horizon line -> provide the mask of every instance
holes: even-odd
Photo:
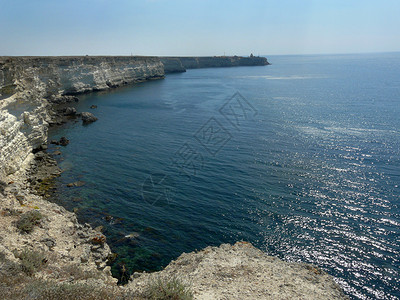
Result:
[[[105,56],[114,57],[118,56],[123,57],[176,57],[232,57],[236,56],[241,57],[250,57],[250,54],[243,55],[239,55],[235,54],[231,55],[154,55],[132,54],[74,54],[72,55],[0,55],[0,57],[87,57],[85,56],[94,57],[103,57]],[[325,55],[352,55],[375,54],[381,54],[400,53],[400,50],[396,50],[392,51],[380,51],[358,52],[343,52],[321,53],[293,53],[279,54],[275,53],[269,54],[259,54],[253,56],[255,57],[280,56],[302,56]]]

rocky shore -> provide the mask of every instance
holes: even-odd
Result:
[[[79,117],[84,125],[96,121],[96,117],[90,112],[77,112],[73,107],[72,103],[80,100],[75,96],[80,93],[107,89],[131,83],[163,78],[165,73],[188,68],[267,64],[266,59],[254,60],[231,58],[179,58],[129,57],[0,57],[0,283],[0,299],[54,299],[58,292],[65,299],[75,299],[79,291],[81,299],[150,299],[148,288],[156,279],[176,276],[190,288],[195,299],[277,299],[288,298],[341,299],[345,297],[340,288],[329,275],[313,266],[289,263],[268,256],[246,243],[207,248],[197,253],[182,254],[176,261],[170,263],[163,271],[150,274],[135,273],[132,277],[130,283],[123,287],[118,287],[108,265],[113,257],[104,235],[87,224],[79,224],[74,213],[46,200],[54,192],[52,183],[61,173],[53,157],[46,152],[48,127]],[[68,138],[50,142],[67,146]]]

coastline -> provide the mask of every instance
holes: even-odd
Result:
[[[144,81],[163,78],[166,73],[174,72],[177,63],[181,71],[193,65],[182,62],[181,58],[172,58],[173,64],[166,70],[162,59],[151,57],[118,58],[106,57],[74,57],[70,58],[16,58],[16,63],[4,73],[4,66],[11,63],[8,57],[0,61],[0,88],[2,95],[0,99],[2,138],[0,147],[3,151],[0,157],[1,169],[0,176],[2,204],[2,227],[6,233],[0,242],[0,250],[9,261],[19,262],[13,251],[21,251],[26,248],[35,249],[51,254],[54,258],[47,264],[60,269],[69,266],[78,266],[85,271],[100,274],[94,282],[101,285],[116,285],[116,279],[111,277],[110,268],[107,263],[112,253],[106,242],[106,237],[86,224],[80,226],[74,214],[55,204],[49,202],[42,197],[47,195],[46,187],[52,187],[48,182],[61,173],[52,158],[46,154],[48,125],[64,122],[69,116],[57,110],[56,105],[77,101],[72,95],[88,92],[113,88],[123,85]],[[312,287],[323,290],[325,283],[329,283],[328,289],[332,291],[331,297],[344,298],[341,290],[329,275],[313,267],[300,269],[310,276],[324,276],[321,280],[310,277]],[[44,216],[31,233],[22,233],[12,224],[29,211],[38,211]],[[209,251],[219,253],[221,257],[228,257],[232,249],[253,248],[245,243],[234,247],[223,246],[202,252],[205,256]],[[268,261],[267,256],[255,250],[249,254],[246,249],[243,253],[243,263],[249,256],[260,261]],[[37,273],[47,280],[66,281],[72,274],[47,274]],[[289,271],[297,264],[285,263],[275,258],[272,265],[281,264]],[[295,295],[301,292],[295,287],[284,288],[279,292]],[[209,293],[203,293],[198,289],[198,299],[212,298]],[[128,284],[130,289],[140,289],[138,281]],[[289,278],[294,278],[300,275],[297,271],[290,274]],[[45,165],[45,170],[40,175],[40,164]],[[191,63],[197,60],[197,67],[202,67],[198,60],[191,58]],[[228,66],[220,61],[215,67]],[[195,258],[196,253],[182,255]],[[328,297],[326,291],[320,295]],[[130,65],[126,66],[126,60],[130,61]],[[211,67],[208,62],[203,67]],[[253,265],[248,271],[255,270]],[[44,59],[44,65],[38,63]],[[240,274],[245,278],[249,274]],[[253,282],[247,282],[248,288]],[[232,299],[239,295],[233,294]],[[132,277],[142,277],[137,274]],[[214,297],[221,297],[214,293]]]

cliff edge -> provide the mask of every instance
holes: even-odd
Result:
[[[349,299],[344,294],[339,285],[333,281],[331,276],[313,265],[296,263],[289,263],[267,255],[247,242],[238,242],[233,245],[223,244],[219,247],[208,247],[198,252],[184,253],[177,259],[169,264],[163,271],[152,273],[135,273],[126,288],[135,292],[140,292],[152,282],[160,278],[168,278],[179,277],[191,287],[194,298],[199,300],[238,299]]]

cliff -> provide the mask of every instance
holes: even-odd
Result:
[[[183,71],[188,68],[219,67],[269,64],[265,58],[209,57],[161,58],[153,57],[0,57],[0,277],[0,299],[115,299],[122,296],[128,299],[145,299],[146,289],[154,278],[175,276],[190,281],[195,299],[229,299],[312,298],[340,299],[344,297],[340,289],[329,275],[310,265],[291,264],[266,255],[247,243],[238,243],[233,246],[209,247],[197,253],[184,254],[161,271],[153,274],[135,274],[127,287],[117,287],[107,262],[113,257],[101,229],[93,230],[88,224],[80,225],[74,214],[57,205],[46,200],[51,189],[51,180],[61,173],[54,159],[45,152],[48,126],[53,120],[53,105],[67,101],[74,101],[74,97],[68,95],[113,88],[121,85],[165,77],[164,73]]]
[[[251,57],[229,56],[215,56],[211,57],[160,57],[161,61],[164,65],[165,73],[184,72],[188,69],[206,68],[225,67],[250,66],[262,66],[269,65],[267,58],[263,57]]]
[[[47,129],[50,118],[48,108],[52,101],[57,102],[60,96],[108,89],[127,84],[164,77],[164,67],[159,58],[153,57],[86,57],[0,57],[0,180],[4,180],[6,176],[16,172],[32,158],[31,151],[47,141]]]
[[[113,88],[123,85],[154,79],[164,78],[164,73],[183,72],[187,69],[200,68],[244,66],[261,66],[269,64],[266,58],[262,57],[215,56],[211,57],[149,57],[127,56],[81,56],[77,57],[0,57],[0,180],[5,180],[6,176],[14,173],[29,162],[32,158],[31,151],[39,147],[47,141],[47,130],[50,119],[49,112],[49,105],[53,102],[58,102],[61,95],[70,95]]]

